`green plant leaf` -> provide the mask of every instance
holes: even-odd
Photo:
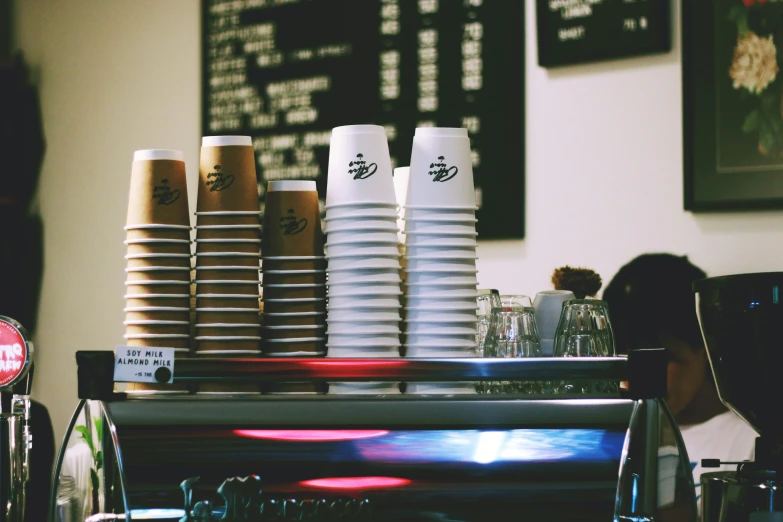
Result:
[[[742,9],[740,14],[736,20],[738,36],[743,37],[749,30],[747,14],[747,9]]]
[[[103,452],[99,450],[96,454],[96,468],[99,470],[103,468]]]
[[[81,438],[85,441],[90,449],[94,456],[95,450],[91,434],[86,426],[79,426],[75,426],[75,430],[79,433]]]
[[[729,11],[727,15],[727,20],[735,21],[742,15],[745,10],[744,6],[738,5],[734,5]]]
[[[770,153],[774,151],[776,147],[776,138],[773,132],[764,127],[761,132],[759,137],[761,145]]]
[[[758,110],[755,110],[750,113],[746,117],[743,124],[742,129],[745,133],[749,133],[758,130],[759,126],[759,114]]]
[[[98,418],[94,420],[94,424],[97,436],[98,443],[102,445],[103,443],[103,425],[102,418]]]

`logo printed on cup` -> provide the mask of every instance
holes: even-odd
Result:
[[[353,179],[365,179],[373,175],[377,170],[377,166],[374,162],[368,165],[364,158],[363,154],[359,153],[356,157],[358,159],[349,162],[349,167],[354,167],[349,169],[348,173],[353,175]]]
[[[156,185],[153,190],[152,198],[157,200],[157,204],[162,205],[169,205],[177,201],[180,196],[180,190],[178,189],[173,191],[169,185],[169,179],[161,179],[161,185]]]
[[[279,226],[283,231],[283,235],[295,235],[305,230],[307,226],[308,222],[306,218],[304,218],[297,220],[294,208],[288,210],[288,215],[283,217],[279,218]]]
[[[205,184],[210,187],[210,192],[221,191],[229,188],[234,183],[234,176],[229,174],[228,175],[221,171],[222,167],[219,165],[215,165],[214,168],[215,172],[212,172],[207,175],[208,180]]]
[[[437,162],[431,163],[430,168],[435,169],[428,172],[429,176],[433,176],[432,181],[435,182],[445,182],[454,178],[458,172],[458,168],[455,166],[448,167],[445,161],[445,156],[439,156]]]

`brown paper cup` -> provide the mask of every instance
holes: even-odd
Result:
[[[180,242],[177,240],[172,240],[169,242],[127,243],[127,254],[130,256],[152,254],[191,254],[191,244],[188,242]]]
[[[197,240],[210,239],[259,239],[261,236],[261,225],[216,225],[206,228],[197,228],[196,233]]]
[[[251,394],[260,394],[260,385],[249,383],[223,384],[222,383],[199,383],[197,389],[198,394]]]
[[[288,300],[267,300],[262,301],[263,309],[265,313],[276,314],[280,314],[304,312],[326,312],[326,300],[308,300],[304,301]]]
[[[242,269],[233,269],[234,267],[199,267],[197,270],[197,280],[241,280],[258,282],[260,278],[259,270],[252,266],[250,267],[242,267]]]
[[[300,341],[294,341],[286,340],[279,342],[265,340],[263,344],[263,351],[265,355],[285,357],[289,356],[304,357],[318,357],[326,355],[326,339],[304,339]]]
[[[308,326],[282,327],[264,327],[263,332],[263,336],[265,340],[274,339],[291,339],[321,337],[325,337],[326,333],[326,325],[312,325]]]
[[[202,310],[200,309],[196,311],[196,324],[217,323],[240,323],[245,324],[259,322],[259,315],[257,311],[251,309],[240,311],[234,308],[217,308],[210,310]]]
[[[191,257],[186,254],[170,254],[167,256],[166,254],[162,254],[158,257],[136,257],[128,258],[126,261],[127,268],[140,268],[163,267],[170,267],[191,268]]]
[[[125,331],[126,335],[131,336],[151,334],[160,335],[189,335],[190,332],[189,323],[183,324],[125,324]]]
[[[257,296],[253,296],[235,297],[243,294],[228,294],[228,296],[221,294],[197,294],[196,307],[199,308],[245,308],[250,309],[259,307],[259,300]]]
[[[262,389],[264,393],[273,394],[293,394],[298,395],[321,394],[325,394],[327,390],[327,386],[326,383],[307,382],[295,382],[289,383],[268,383],[264,385]]]
[[[190,341],[189,337],[182,337],[172,338],[168,337],[164,338],[158,338],[148,337],[146,338],[126,338],[124,341],[125,345],[132,347],[159,347],[182,348],[189,348]]]
[[[190,319],[190,311],[187,309],[179,311],[161,310],[152,310],[130,311],[125,311],[125,322],[150,321],[183,321],[188,323]]]
[[[323,283],[322,285],[290,285],[272,286],[268,285],[263,287],[263,295],[264,299],[290,299],[313,298],[326,298],[326,287]]]
[[[286,259],[262,257],[262,269],[264,272],[269,271],[292,271],[315,270],[326,270],[326,260],[323,258],[312,259],[291,257]]]
[[[265,256],[322,256],[324,239],[321,229],[320,212],[317,191],[271,191],[266,194],[264,217],[263,251]]]
[[[126,282],[126,291],[128,296],[143,296],[147,294],[188,294],[190,285],[187,281],[165,280],[167,281]]]
[[[200,162],[197,207],[198,212],[221,211],[259,211],[258,189],[255,164],[255,153],[247,138],[246,145],[227,145],[230,141],[220,139],[221,137],[207,137],[202,140]]]
[[[241,336],[245,337],[252,336],[260,336],[260,327],[257,323],[255,326],[244,326],[228,327],[228,324],[223,323],[221,326],[216,326],[208,324],[196,324],[196,336]]]
[[[260,351],[260,340],[256,339],[217,339],[200,339],[196,337],[196,352],[206,351],[227,352],[226,356],[233,355],[229,352],[240,351]],[[220,354],[212,354],[208,355],[200,354],[196,356],[207,356],[214,357]]]
[[[148,394],[152,395],[157,394],[189,394],[190,390],[188,385],[184,383],[160,384],[138,383],[127,383],[126,393],[133,395],[138,394]]]
[[[190,267],[146,267],[144,268],[130,268],[126,270],[127,274],[127,281],[131,281],[135,282],[139,281],[143,282],[154,281],[190,281]]]
[[[195,261],[196,267],[227,266],[237,266],[260,267],[260,257],[258,252],[244,253],[227,252],[225,253],[201,254],[195,255]]]
[[[259,283],[250,281],[246,282],[239,280],[196,280],[197,294],[238,294],[259,296]]]
[[[230,252],[253,253],[260,253],[260,243],[256,240],[240,239],[234,240],[197,240],[196,245],[196,253],[226,253]]]
[[[147,229],[134,228],[126,230],[126,239],[133,241],[133,240],[144,239],[160,239],[183,240],[190,240],[190,229],[178,229],[180,228],[172,229],[161,228]]]
[[[263,314],[262,321],[265,326],[288,326],[311,325],[317,325],[326,326],[326,312],[322,313],[316,313],[305,315],[294,315],[290,314],[286,315],[281,315]]]
[[[196,227],[205,226],[248,225],[259,225],[261,221],[261,213],[256,209],[252,211],[240,212],[196,212]]]
[[[157,154],[152,151],[137,151],[132,165],[127,220],[127,225],[150,224],[167,224],[189,226],[188,203],[185,164],[181,157],[181,153],[168,155],[169,158],[181,158],[177,159],[154,159],[168,156],[164,154]],[[179,151],[168,151],[173,153]]]
[[[296,284],[325,284],[326,280],[326,271],[307,270],[305,271],[269,271],[263,272],[262,280],[265,285]]]
[[[126,308],[149,307],[157,307],[180,308],[188,309],[190,306],[190,295],[180,292],[176,294],[154,294],[147,296],[143,295],[126,295]]]

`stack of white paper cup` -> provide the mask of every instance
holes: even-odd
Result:
[[[254,152],[249,136],[212,136],[202,138],[196,219],[196,274],[195,278],[196,320],[195,329],[196,357],[246,357],[260,354],[259,281],[260,233],[258,194]],[[258,393],[259,387],[251,384],[227,385],[216,383],[205,383],[199,386],[199,393]]]
[[[477,324],[476,209],[470,145],[466,129],[452,128],[417,128],[414,136],[408,188],[404,212],[406,243],[405,273],[406,285],[405,331],[405,349],[407,357],[475,357]],[[408,385],[407,393],[475,393],[475,387],[469,383],[418,383]]]
[[[190,233],[185,167],[181,151],[153,149],[135,151],[132,169],[126,230],[127,260],[126,274],[125,343],[130,346],[141,347],[174,348],[177,357],[187,357],[189,350],[189,325]],[[187,386],[130,383],[127,388],[128,393],[187,393]]]
[[[400,288],[397,207],[387,140],[384,129],[374,125],[355,125],[332,129],[326,202],[326,250],[328,281],[327,347],[329,357],[398,357],[400,345]],[[344,394],[380,394],[399,393],[398,383],[331,383],[329,392]]]

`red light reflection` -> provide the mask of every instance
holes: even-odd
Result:
[[[389,433],[387,430],[234,430],[233,434],[243,437],[259,439],[284,441],[313,442],[344,441],[365,439],[383,436]]]
[[[371,368],[380,367],[395,367],[404,366],[409,363],[406,361],[375,361],[361,360],[357,361],[353,360],[345,360],[341,361],[304,361],[308,366],[343,367]]]
[[[369,476],[367,477],[343,477],[316,479],[304,481],[300,482],[300,485],[318,488],[339,489],[352,490],[386,488],[400,487],[408,485],[412,482],[408,479],[392,477]]]

